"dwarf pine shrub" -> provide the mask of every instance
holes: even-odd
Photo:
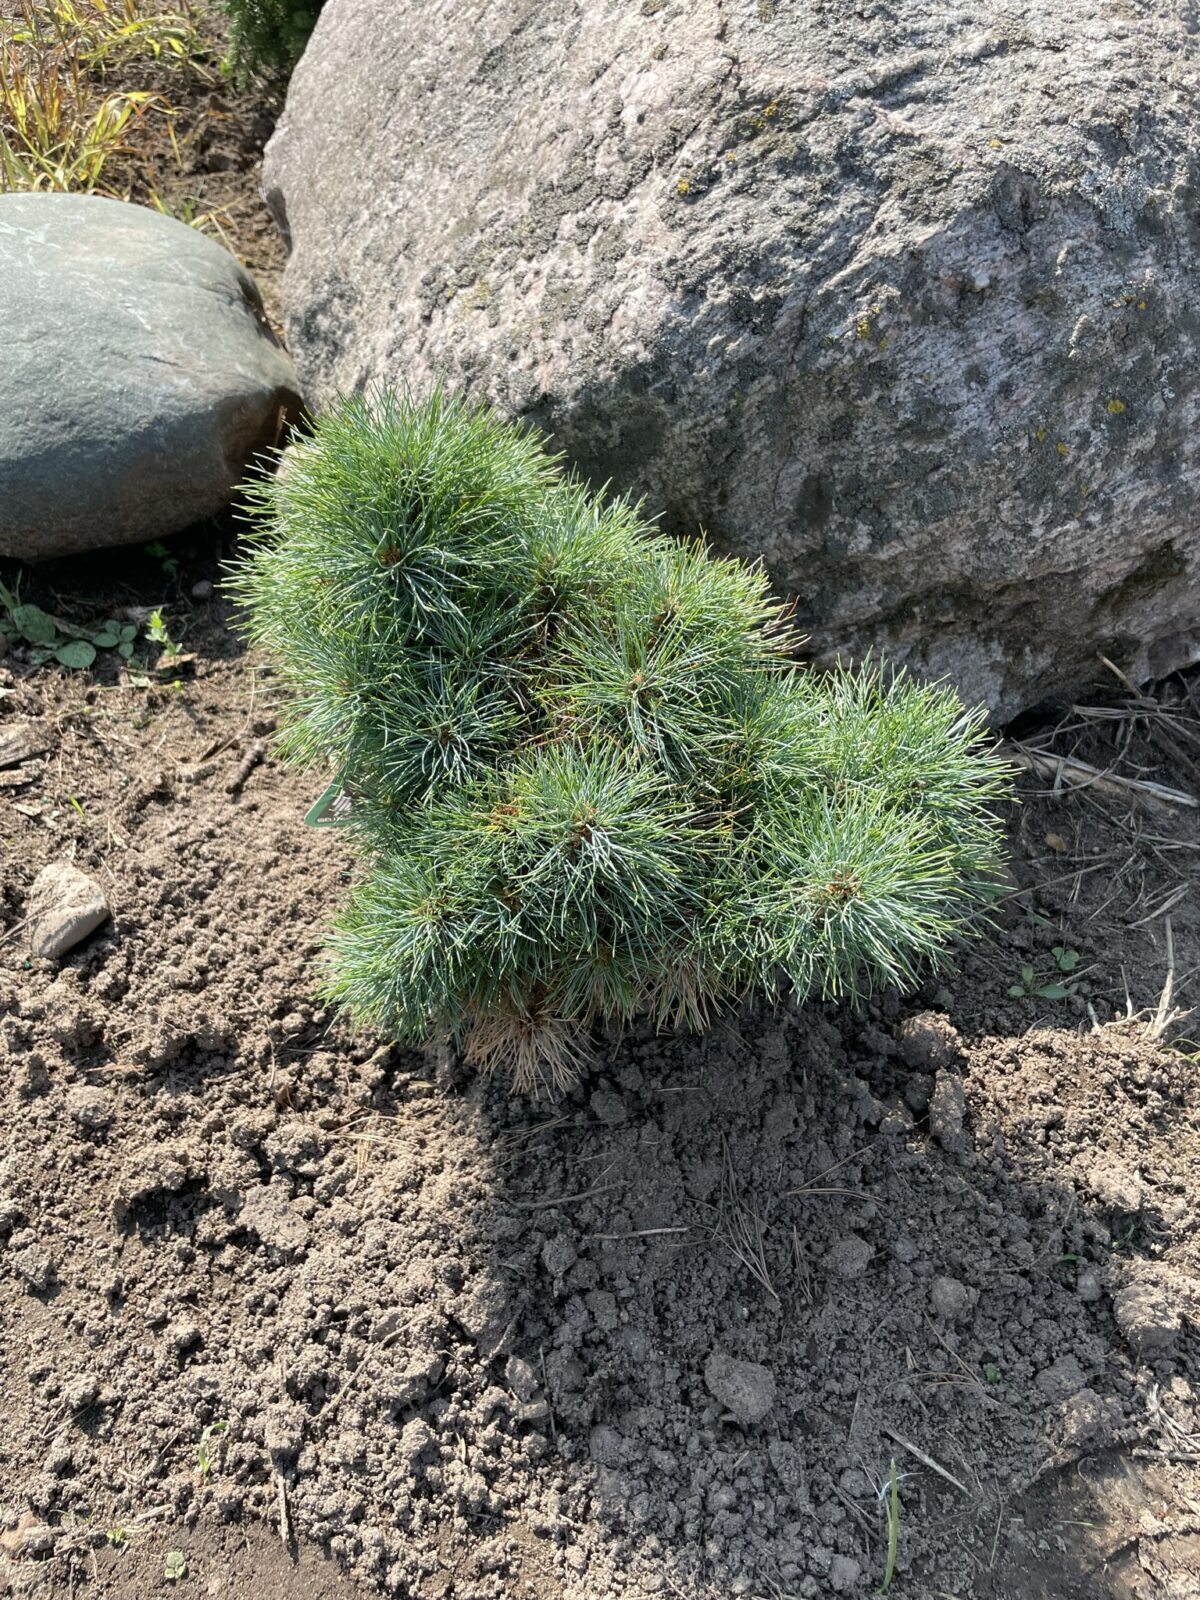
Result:
[[[294,693],[283,745],[294,759],[335,771],[364,868],[334,933],[329,992],[355,1015],[405,1042],[449,1036],[479,1068],[507,1068],[522,1087],[569,1081],[586,1058],[589,1030],[647,1014],[661,1027],[702,1027],[720,1005],[750,991],[853,999],[878,984],[912,985],[978,917],[994,880],[999,846],[993,803],[1004,788],[1001,765],[980,745],[981,722],[950,691],[864,668],[824,675],[798,667],[789,615],[758,570],[655,533],[628,501],[607,499],[566,476],[527,433],[441,392],[422,405],[393,395],[342,400],[294,450],[286,471],[253,491],[256,531],[234,584],[253,640],[269,648]]]

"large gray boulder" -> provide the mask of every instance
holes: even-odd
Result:
[[[298,406],[298,384],[292,364],[266,323],[256,284],[227,251],[182,223],[151,210],[97,197],[40,193],[0,195],[0,555],[36,560],[164,536],[227,506],[251,456],[277,439],[281,415]]]
[[[803,0],[515,0],[448,8],[414,0],[328,0],[266,159],[267,196],[292,240],[285,287],[288,339],[313,400],[382,379],[424,386],[438,373],[545,429],[590,477],[642,492],[673,532],[704,526],[720,548],[763,557],[823,655],[879,649],[1008,713],[1102,675],[1101,652],[1139,680],[1197,655],[1200,248],[1198,43],[1177,0],[1146,0],[1130,11],[1074,0],[931,6],[924,0],[854,7]]]

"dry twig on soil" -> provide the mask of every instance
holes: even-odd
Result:
[[[1173,805],[1194,808],[1200,807],[1200,800],[1185,792],[1151,781],[1123,777],[1110,770],[1104,771],[1085,761],[1011,741],[1002,746],[1003,752],[1016,766],[1050,782],[1055,791],[1087,789],[1122,798],[1142,799],[1151,804]]]
[[[930,1470],[934,1472],[965,1495],[970,1493],[967,1487],[943,1466],[916,1445],[889,1426],[885,1426],[883,1430],[893,1442],[906,1451]]]

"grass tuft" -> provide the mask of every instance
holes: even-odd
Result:
[[[0,193],[45,190],[126,195],[128,185],[116,181],[113,172],[137,156],[134,135],[149,117],[171,125],[175,110],[161,93],[139,89],[105,89],[105,74],[138,61],[164,62],[200,71],[204,45],[187,10],[145,10],[133,0],[20,0],[15,18],[0,44]]]

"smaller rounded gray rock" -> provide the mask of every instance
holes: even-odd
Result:
[[[165,536],[226,507],[254,454],[277,442],[284,418],[299,411],[299,385],[292,363],[266,322],[257,286],[229,252],[191,227],[150,209],[90,195],[0,194],[0,556],[39,560]]]

